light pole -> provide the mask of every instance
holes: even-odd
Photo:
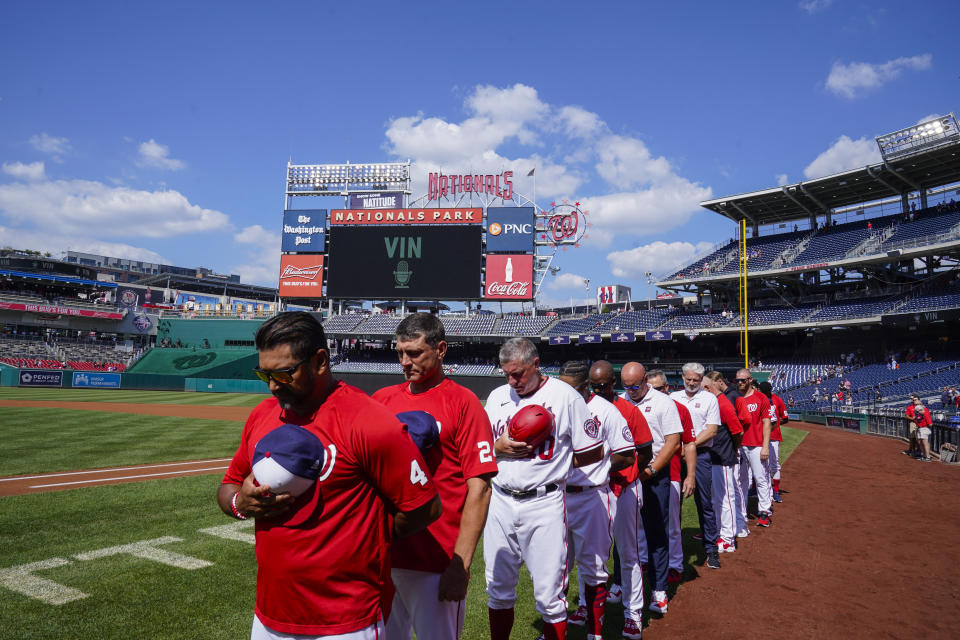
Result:
[[[652,305],[650,295],[650,286],[652,282],[652,272],[647,271],[645,273],[647,285],[648,310],[652,310]]]
[[[590,303],[590,278],[584,278],[584,282],[586,294],[586,310],[589,315]],[[599,314],[599,308],[598,311]]]

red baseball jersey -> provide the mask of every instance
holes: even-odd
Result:
[[[717,396],[721,417],[721,421],[727,428],[732,436],[743,432],[743,428],[738,417],[737,412],[730,400],[722,393]]]
[[[929,410],[926,406],[920,405],[920,409],[919,414],[916,410],[916,405],[911,404],[906,407],[906,415],[911,421],[915,422],[918,428],[923,427],[929,427],[932,423],[932,421]]]
[[[443,512],[440,518],[423,531],[413,536],[395,541],[391,550],[391,567],[441,573],[446,569],[453,554],[467,493],[467,479],[497,472],[497,465],[494,457],[492,433],[488,417],[477,397],[469,390],[446,377],[439,385],[419,394],[411,393],[406,382],[379,390],[372,396],[394,413],[418,410],[427,412],[436,419],[440,430],[439,448],[441,456],[427,455],[427,462],[431,475],[441,497]]]
[[[782,437],[780,427],[784,418],[788,419],[786,404],[780,397],[775,394],[771,394],[770,402],[771,404],[771,419],[772,427],[770,441],[782,441]]]
[[[619,396],[616,396],[612,403],[626,420],[634,440],[635,448],[641,448],[652,444],[653,438],[648,425],[641,411],[631,402]],[[611,487],[618,496],[622,488],[629,485],[638,478],[639,470],[636,460],[631,466],[611,473]]]
[[[388,547],[391,534],[388,511],[410,511],[430,501],[438,492],[424,470],[427,465],[402,425],[387,409],[356,388],[339,381],[315,414],[304,417],[281,409],[276,398],[265,399],[251,413],[243,429],[240,445],[222,482],[240,485],[251,472],[251,462],[257,442],[267,433],[285,423],[298,424],[318,436],[327,451],[327,459],[316,484],[287,511],[273,518],[258,518],[255,523],[257,568],[256,614],[267,627],[282,633],[314,635],[346,634],[370,626],[381,617],[381,594],[388,588]]]
[[[680,419],[683,429],[681,436],[681,446],[675,455],[670,459],[670,477],[671,481],[681,481],[681,462],[683,455],[683,445],[695,442],[695,438],[692,419],[690,412],[682,403],[674,400],[680,415]]]
[[[762,419],[769,419],[770,405],[767,397],[758,391],[754,391],[748,396],[742,396],[736,399],[736,408],[738,417],[744,430],[742,446],[763,446],[763,430]]]

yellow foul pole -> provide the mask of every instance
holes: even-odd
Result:
[[[739,233],[740,284],[740,297],[739,295],[741,322],[741,351],[744,357],[744,368],[749,368],[748,341],[748,316],[747,293],[747,266],[746,227],[746,219],[741,219]]]

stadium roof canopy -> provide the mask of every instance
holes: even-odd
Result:
[[[753,192],[714,199],[699,204],[736,222],[745,219],[750,225],[762,225],[807,219],[839,209],[908,193],[960,182],[960,137],[952,135],[927,148],[908,153],[891,154],[887,152],[882,162],[853,170],[807,181]]]

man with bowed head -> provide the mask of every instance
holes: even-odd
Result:
[[[691,362],[682,366],[684,389],[671,394],[671,398],[686,408],[690,413],[695,441],[686,446],[696,450],[695,474],[696,478],[695,500],[701,526],[707,566],[711,568],[719,568],[717,541],[719,537],[713,497],[712,447],[720,422],[719,406],[716,396],[701,387],[705,370],[702,364]]]
[[[333,378],[324,330],[318,320],[308,312],[282,313],[263,323],[254,337],[260,361],[254,372],[268,384],[272,397],[254,407],[243,429],[240,443],[216,496],[221,510],[238,519],[255,518],[257,570],[257,593],[251,640],[278,640],[294,634],[299,638],[342,638],[352,640],[372,640],[383,636],[382,602],[389,590],[385,551],[391,539],[413,535],[441,516],[441,502],[433,483],[425,473],[426,463],[398,418],[361,391]],[[317,480],[301,496],[271,492],[269,484],[258,485],[252,472],[254,454],[259,441],[282,425],[296,425],[318,439],[325,453]],[[389,513],[394,515],[391,531]]]
[[[425,530],[394,543],[391,549],[391,573],[396,591],[385,634],[386,640],[409,640],[413,630],[419,640],[452,640],[459,637],[464,623],[465,603],[472,559],[486,519],[491,491],[490,481],[497,471],[490,424],[482,405],[473,393],[445,376],[442,363],[447,347],[444,328],[440,319],[430,313],[415,313],[406,317],[396,328],[396,349],[406,382],[379,390],[372,396],[396,414],[414,411],[425,412],[434,418],[439,428],[439,442],[425,455],[429,474],[439,491],[444,508],[442,516]]]
[[[634,640],[642,636],[642,615],[643,599],[642,566],[647,557],[646,544],[640,512],[642,504],[642,487],[638,479],[639,469],[645,468],[652,459],[652,436],[642,413],[629,401],[617,395],[614,389],[616,379],[613,367],[608,361],[601,360],[594,363],[590,370],[591,388],[596,395],[612,403],[626,421],[632,436],[636,453],[636,462],[622,470],[611,472],[611,488],[617,497],[613,531],[616,554],[614,560],[614,583],[611,587],[608,601],[622,602],[625,609],[623,637]],[[571,620],[579,616],[575,613]]]
[[[668,527],[670,492],[670,461],[679,448],[683,430],[676,405],[667,395],[652,388],[647,379],[647,374],[643,365],[637,362],[629,362],[621,369],[621,378],[625,390],[623,397],[637,407],[648,424],[653,440],[653,451],[654,459],[638,472],[642,487],[642,505],[641,512],[649,560],[654,572],[654,583],[649,610],[665,615],[668,604],[666,590],[668,585],[669,551]],[[629,567],[623,566],[621,571],[626,572]],[[628,614],[625,607],[625,615],[634,615],[634,611]],[[638,598],[642,604],[642,591]]]
[[[564,639],[566,635],[567,607],[564,592],[567,577],[566,554],[567,525],[564,498],[566,480],[571,467],[584,467],[601,461],[603,454],[603,439],[582,397],[568,384],[543,375],[539,369],[540,362],[535,345],[525,338],[512,338],[500,348],[499,361],[508,383],[491,392],[485,406],[493,431],[498,468],[483,538],[491,640],[508,640],[513,625],[517,583],[521,564],[526,564],[532,580],[537,609],[543,620],[543,634],[546,640]],[[524,442],[511,439],[508,430],[512,418],[522,409],[532,406],[544,408],[552,417],[552,434],[535,448]]]
[[[771,508],[772,496],[768,464],[770,448],[771,423],[769,415],[770,407],[769,402],[763,394],[753,386],[754,380],[748,369],[743,368],[737,371],[735,379],[738,389],[742,395],[736,399],[735,407],[744,432],[741,443],[741,452],[739,469],[742,500],[738,506],[738,531],[747,530],[746,497],[749,491],[751,474],[756,482],[758,502],[758,515],[756,524],[761,527],[769,527],[771,523]]]
[[[635,461],[634,438],[626,420],[612,403],[600,396],[591,392],[588,377],[589,366],[586,361],[576,360],[563,363],[558,378],[572,387],[583,397],[594,420],[594,428],[604,442],[602,457],[595,463],[571,469],[567,477],[566,498],[570,544],[568,564],[575,558],[577,566],[580,606],[569,619],[570,624],[582,624],[586,626],[588,640],[601,640],[607,594],[606,584],[608,576],[606,565],[610,553],[616,508],[616,497],[610,487],[610,473],[629,467]]]

